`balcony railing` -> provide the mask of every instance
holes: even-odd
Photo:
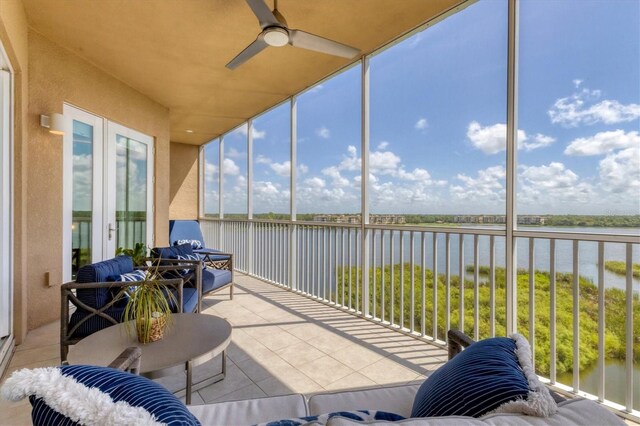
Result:
[[[635,278],[632,263],[640,263],[639,236],[535,231],[515,231],[515,280],[507,280],[506,233],[504,229],[480,229],[250,220],[203,220],[201,222],[207,245],[235,253],[237,270],[259,278],[439,345],[445,345],[446,330],[457,327],[477,339],[506,334],[508,318],[507,283],[513,282],[516,298],[514,313],[517,331],[530,339],[536,370],[541,377],[556,388],[596,400],[635,420],[640,419],[640,308],[638,271]]]

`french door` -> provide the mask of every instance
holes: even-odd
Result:
[[[13,243],[12,233],[13,229],[12,197],[12,113],[11,109],[12,89],[10,68],[1,45],[0,47],[0,365],[1,365],[9,345],[12,333],[13,253],[12,247]]]
[[[64,104],[64,112],[67,128],[64,138],[64,201],[63,280],[68,281],[74,278],[80,266],[113,257],[118,247],[131,248],[138,242],[151,246],[153,242],[153,138],[141,133],[69,105]]]

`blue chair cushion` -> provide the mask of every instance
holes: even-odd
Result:
[[[172,244],[175,245],[190,244],[194,250],[203,248],[203,242],[200,240],[192,240],[180,239],[182,240],[177,240]]]
[[[232,282],[232,276],[231,271],[227,270],[221,270],[208,268],[204,268],[202,272],[202,290],[203,294],[213,291],[223,286]]]
[[[204,243],[204,238],[198,221],[194,220],[170,220],[169,225],[169,239],[170,245],[174,245],[177,240],[197,240]]]
[[[513,338],[500,337],[483,340],[472,344],[428,377],[419,389],[415,397],[411,417],[456,416],[466,416],[479,417],[498,408],[503,404],[515,402],[525,405],[531,391],[546,391],[547,395],[540,395],[542,402],[550,407],[539,407],[552,413],[558,409],[542,383],[532,383],[532,379],[538,380],[531,369],[530,375],[525,375],[519,357],[526,352],[521,350],[522,345],[526,345],[529,359],[531,354],[526,338],[515,334]],[[526,412],[531,415],[544,415],[538,413]],[[516,346],[516,336],[520,338]]]
[[[151,250],[151,256],[155,258],[173,259],[177,259],[177,256],[184,256],[189,255],[193,256],[194,254],[192,246],[189,244],[183,244],[174,246],[166,247],[156,247]]]
[[[86,317],[90,315],[94,315],[78,326],[80,327],[69,336],[69,337],[73,339],[86,337],[96,332],[115,324],[102,317],[89,313],[86,311],[79,308],[70,317],[68,328],[69,332]],[[124,310],[124,306],[126,303],[115,305],[105,310],[104,313],[118,322],[122,322]]]
[[[109,277],[129,273],[133,271],[133,263],[131,257],[127,256],[117,256],[115,258],[92,264],[85,265],[80,268],[77,274],[76,283],[82,283],[107,282]],[[98,289],[77,289],[77,296],[79,300],[91,307],[99,308],[107,304],[111,299],[111,293],[109,288],[100,288]]]
[[[32,406],[32,420],[34,425],[119,424],[131,424],[148,423],[151,419],[169,425],[200,425],[199,421],[189,411],[184,404],[166,389],[157,383],[142,377],[110,368],[80,365],[73,365],[29,370],[22,370],[11,386],[20,388],[19,392],[28,395]],[[35,383],[25,389],[21,379]],[[33,379],[45,376],[42,381]]]
[[[192,287],[183,287],[183,300],[182,313],[192,313],[196,311],[197,307],[198,297],[196,288]],[[170,289],[173,296],[172,298],[168,298],[170,308],[173,313],[178,312],[176,305],[176,301],[178,300],[178,296],[177,289]]]

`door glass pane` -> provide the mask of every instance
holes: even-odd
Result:
[[[146,144],[117,134],[116,139],[116,218],[117,228],[116,247],[132,248],[138,242],[146,243],[147,239],[146,231],[147,213],[147,195],[148,187],[147,172],[148,148]]]
[[[79,267],[91,263],[92,257],[92,213],[93,173],[93,126],[74,120],[73,125],[73,141],[72,208],[72,254],[71,258],[72,268],[72,278],[75,279]]]

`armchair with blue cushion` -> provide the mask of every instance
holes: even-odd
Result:
[[[192,245],[194,253],[200,257],[207,266],[216,269],[220,269],[233,270],[233,256],[229,253],[224,253],[219,250],[207,247],[206,246],[200,224],[197,220],[170,220],[169,225],[169,244],[172,246],[188,243]]]
[[[230,299],[233,299],[233,283],[232,254],[217,252],[221,256],[226,256],[228,260],[225,260],[226,266],[223,267],[219,265],[213,267],[200,256],[192,247],[190,243],[186,243],[167,247],[156,247],[151,250],[151,256],[155,259],[160,259],[160,265],[185,265],[198,266],[191,270],[187,269],[181,272],[179,268],[179,277],[183,279],[185,283],[185,288],[196,288],[198,296],[197,312],[201,312],[202,306],[202,297],[207,294],[216,292],[230,287]],[[170,275],[171,279],[176,275]]]
[[[61,285],[61,325],[60,340],[61,362],[66,361],[69,348],[84,338],[96,332],[115,324],[122,322],[126,301],[125,293],[142,279],[136,277],[132,259],[128,256],[118,256],[112,259],[83,266],[79,270],[75,281]],[[184,287],[183,281],[178,275],[171,279],[163,280],[163,284],[170,288],[175,302],[171,300],[170,305],[173,312],[196,312],[198,305],[198,291],[194,288]],[[153,269],[162,273],[178,270],[177,266],[167,265],[157,266],[153,265]],[[180,269],[197,269],[197,265],[182,265]],[[140,266],[138,270],[148,269],[150,266]]]

